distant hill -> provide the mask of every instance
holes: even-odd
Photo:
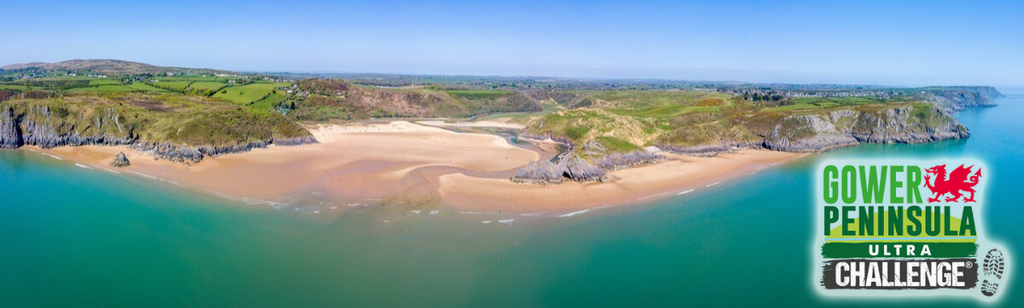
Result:
[[[0,67],[0,69],[7,71],[31,69],[48,70],[62,70],[80,72],[91,72],[107,74],[154,74],[170,72],[174,73],[183,72],[187,72],[195,74],[211,73],[232,74],[238,74],[233,72],[221,70],[157,66],[143,63],[119,60],[105,59],[77,59],[53,63],[35,62],[15,64]]]

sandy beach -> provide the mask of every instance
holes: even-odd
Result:
[[[449,206],[461,210],[529,213],[552,211],[570,211],[645,201],[701,188],[757,171],[799,156],[800,154],[760,150],[745,150],[709,158],[701,158],[669,154],[666,162],[612,171],[608,182],[584,183],[569,182],[558,185],[517,184],[508,180],[518,168],[530,162],[554,157],[557,153],[552,145],[513,146],[501,136],[473,133],[459,133],[432,126],[404,121],[387,123],[366,123],[343,125],[321,125],[307,127],[321,143],[312,145],[269,148],[205,159],[200,163],[191,166],[155,159],[147,154],[124,147],[90,146],[44,149],[25,147],[31,150],[56,156],[95,168],[114,170],[109,163],[118,152],[126,152],[133,165],[119,170],[127,176],[144,175],[233,198],[263,200],[283,203],[298,202],[311,198],[333,200],[337,204],[359,204],[368,200],[426,208]]]

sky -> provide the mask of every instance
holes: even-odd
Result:
[[[584,78],[629,78],[796,83],[855,83],[897,85],[971,85],[1024,86],[1024,1],[488,1],[194,1],[4,1],[0,33],[0,65],[35,61],[52,62],[73,59],[120,59],[166,66],[199,67],[244,71],[376,73],[573,77]]]

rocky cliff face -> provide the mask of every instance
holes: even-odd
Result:
[[[953,87],[931,88],[925,90],[925,95],[928,101],[935,103],[938,106],[949,112],[959,111],[965,108],[992,106],[997,105],[991,100],[1003,96],[998,90],[993,87],[981,86],[976,87]]]
[[[318,143],[312,136],[293,138],[276,138],[237,144],[192,146],[161,142],[142,140],[136,135],[134,124],[126,123],[124,118],[114,108],[90,114],[66,114],[65,110],[53,111],[48,106],[26,105],[17,110],[9,106],[0,111],[0,148],[13,149],[26,145],[33,145],[45,148],[62,146],[103,145],[113,146],[118,145],[127,145],[150,154],[158,158],[179,162],[195,163],[200,161],[205,157],[213,157],[230,153],[246,152],[254,148],[264,148],[271,144],[286,146]]]
[[[657,145],[656,147],[663,150],[674,153],[698,157],[710,157],[718,155],[720,153],[726,153],[744,149],[759,149],[764,147],[764,142],[736,142],[724,141],[717,144],[690,146],[686,147],[669,145]]]
[[[316,139],[310,136],[308,137],[282,139],[273,139],[266,141],[249,142],[244,144],[239,144],[220,146],[196,146],[178,145],[168,142],[155,142],[140,140],[132,143],[130,147],[154,156],[159,158],[181,163],[197,163],[206,157],[215,157],[226,154],[246,152],[258,148],[265,148],[272,144],[282,146],[290,146],[319,143]]]
[[[838,110],[825,115],[807,115],[791,116],[784,119],[770,132],[764,142],[764,147],[773,150],[800,152],[822,151],[834,148],[855,145],[861,142],[876,143],[917,143],[948,139],[957,139],[969,137],[968,130],[947,112],[938,106],[916,105],[891,108],[873,111]]]
[[[134,128],[121,122],[121,115],[112,109],[100,114],[87,116],[83,115],[54,115],[48,106],[26,106],[23,110],[17,111],[8,105],[0,118],[0,143],[5,148],[17,148],[23,145],[34,145],[45,148],[60,146],[105,145],[125,145],[130,144],[135,140]],[[73,118],[77,122],[68,122],[65,117]]]
[[[764,142],[726,142],[688,147],[661,145],[657,147],[667,151],[696,156],[710,156],[747,148],[765,148],[773,150],[795,152],[814,152],[866,143],[918,143],[949,139],[960,139],[969,137],[968,130],[940,106],[922,103],[881,109],[863,110],[850,109],[834,111],[824,114],[795,115],[783,118],[765,137]],[[645,151],[636,151],[629,153],[619,153],[607,155],[595,160],[596,166],[571,152],[561,157],[558,163],[540,162],[530,164],[522,168],[512,180],[516,182],[524,182],[546,184],[556,184],[568,179],[579,181],[595,181],[604,180],[605,172],[636,165],[658,162],[666,158],[658,154]]]
[[[656,153],[641,150],[627,153],[617,153],[605,156],[597,160],[597,166],[605,170],[617,170],[639,165],[656,163],[665,160],[665,157]]]
[[[20,147],[23,142],[20,128],[12,108],[8,107],[0,111],[0,148],[5,149],[14,149]]]

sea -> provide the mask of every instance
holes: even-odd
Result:
[[[910,145],[869,144],[812,155],[738,179],[649,202],[579,212],[526,214],[390,210],[385,206],[336,214],[240,202],[141,177],[88,168],[27,150],[0,151],[0,307],[719,307],[958,307],[985,306],[1024,307],[1024,272],[1009,273],[1001,301],[986,304],[971,298],[859,299],[821,298],[814,289],[812,237],[817,230],[811,178],[817,160],[833,157],[878,158],[976,158],[986,162],[987,197],[983,209],[985,238],[1005,245],[1016,263],[1024,260],[1024,93],[1020,91],[996,100],[998,107],[965,110],[955,115],[972,132],[970,139]]]

